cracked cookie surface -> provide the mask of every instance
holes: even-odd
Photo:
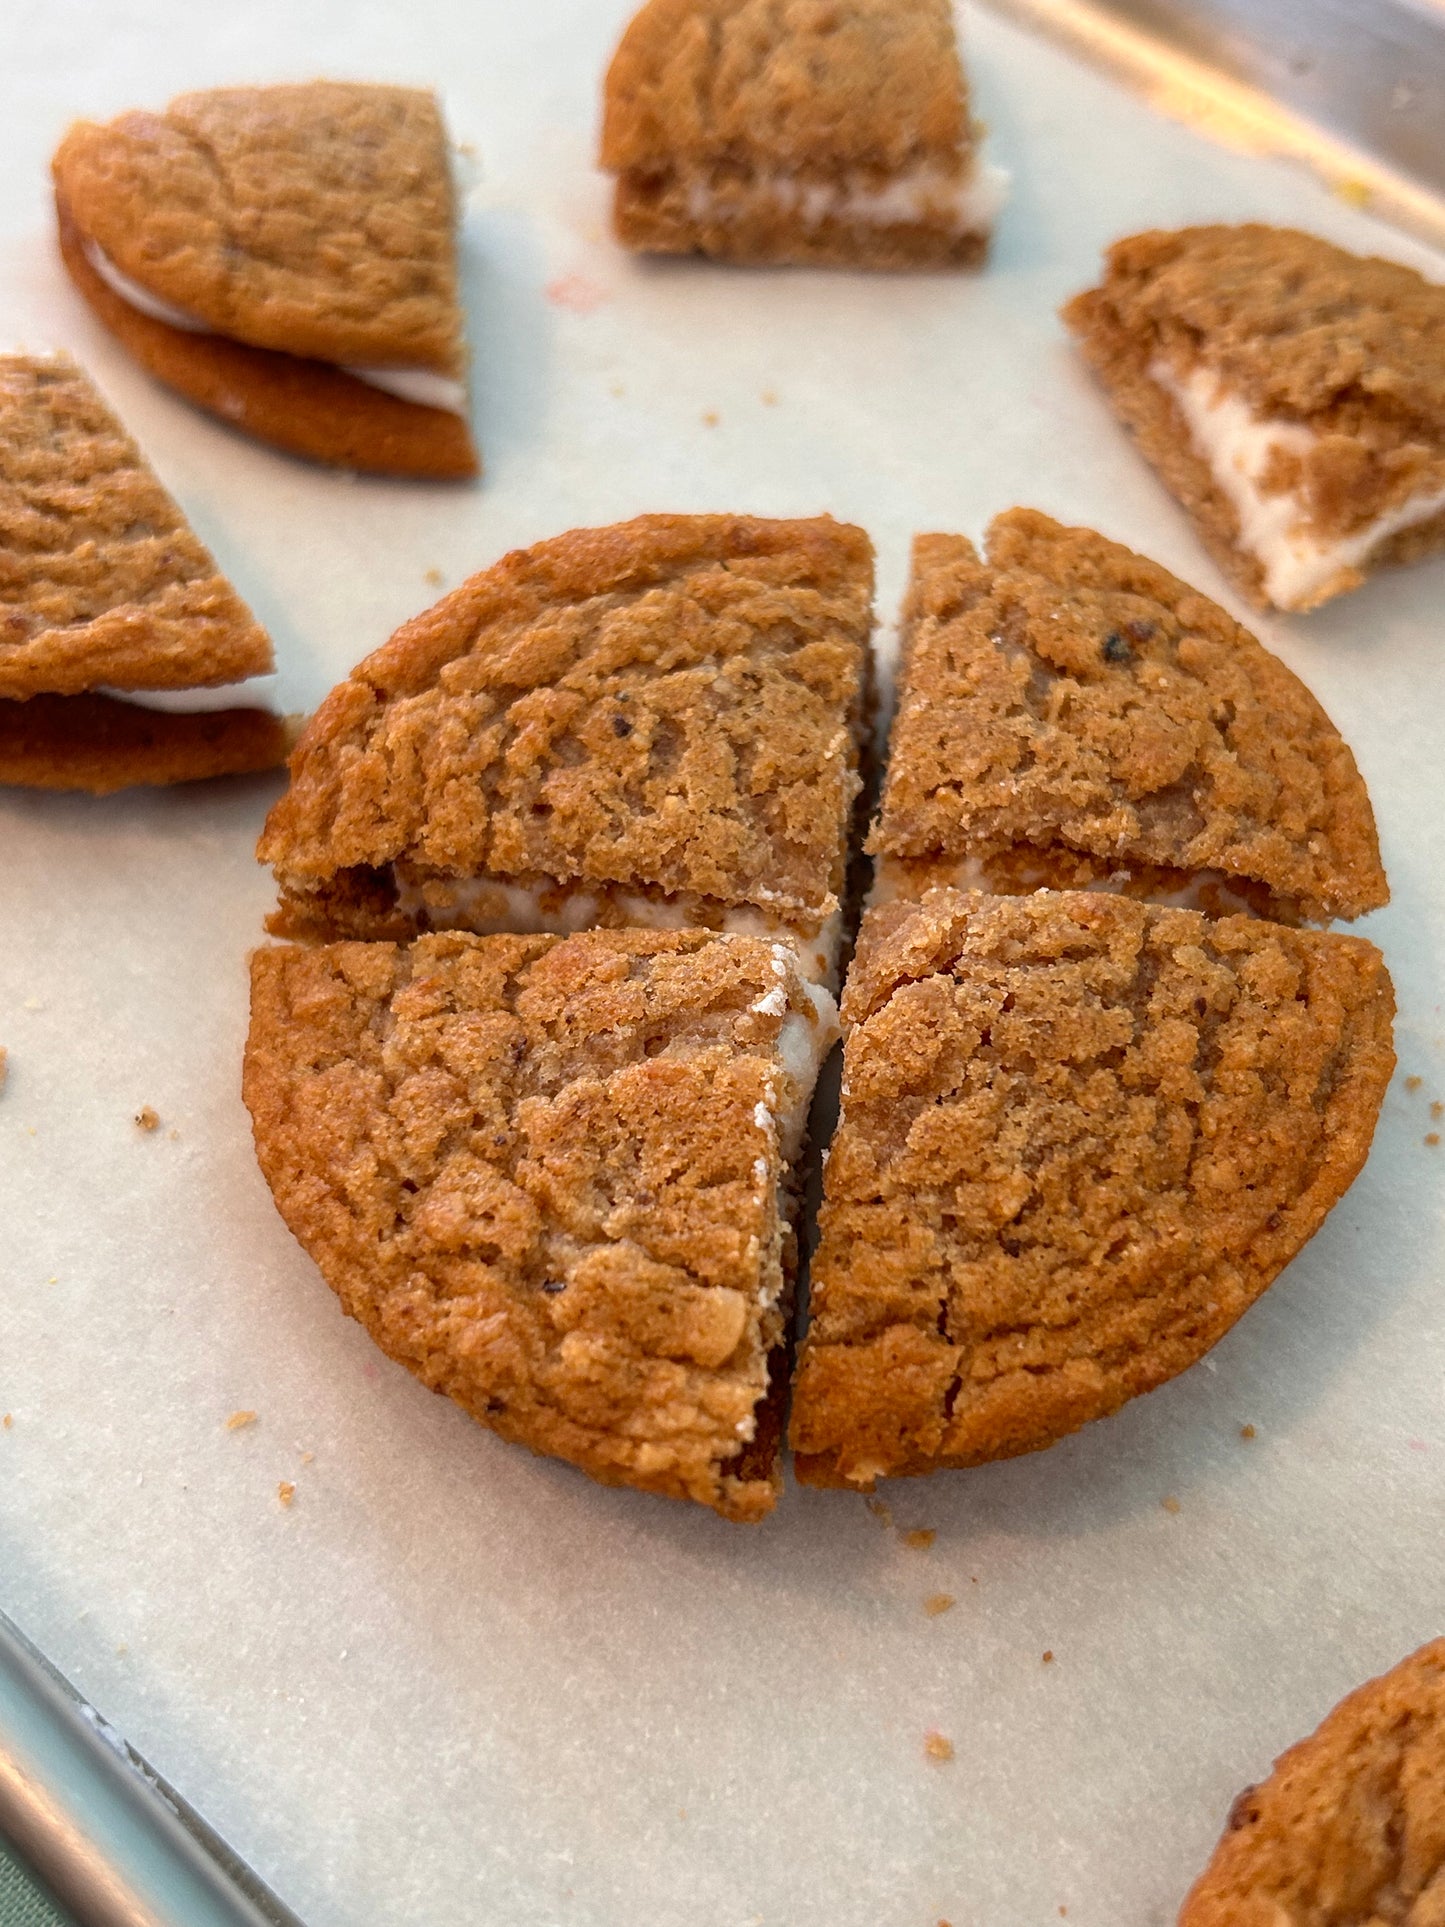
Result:
[[[596,1479],[697,1500],[733,1518],[756,1518],[775,1503],[779,1422],[774,1375],[784,1335],[793,1251],[784,1195],[786,1118],[808,1099],[785,1027],[818,1027],[819,1008],[779,949],[754,939],[683,932],[604,932],[566,938],[431,936],[408,947],[373,942],[259,950],[252,959],[252,1019],[243,1080],[260,1162],[284,1219],[343,1302],[386,1352],[503,1436],[578,1465]]]
[[[1246,1789],[1234,1803],[1225,1834],[1178,1916],[1180,1927],[1437,1927],[1445,1920],[1445,1640],[1436,1640],[1345,1698],[1312,1735],[1282,1754],[1266,1782]]]
[[[1103,886],[1154,896],[1182,890],[1202,871],[1263,913],[1288,922],[1358,916],[1388,900],[1370,801],[1349,749],[1305,685],[1224,610],[1158,565],[1088,530],[1065,528],[1033,510],[1015,509],[995,519],[988,533],[986,562],[962,536],[918,537],[904,615],[901,693],[879,819],[869,839],[883,894],[914,895],[970,864],[985,889]]]
[[[941,890],[869,913],[846,994],[842,1117],[829,1153],[812,1280],[812,1315],[795,1386],[791,1437],[804,1482],[869,1484],[877,1477],[983,1462],[1041,1448],[1183,1371],[1220,1338],[1308,1240],[1363,1165],[1392,1065],[1392,990],[1379,953],[1364,940],[1144,905],[1125,896],[1045,892],[1017,899]]]

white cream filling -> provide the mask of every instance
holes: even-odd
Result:
[[[1161,355],[1148,366],[1149,377],[1172,397],[1186,421],[1195,445],[1239,520],[1239,544],[1261,563],[1267,599],[1282,610],[1307,610],[1344,586],[1381,543],[1445,510],[1445,488],[1418,492],[1346,536],[1322,539],[1308,528],[1309,506],[1298,493],[1286,490],[1263,492],[1260,484],[1275,451],[1306,456],[1318,438],[1303,425],[1259,415],[1202,363],[1182,375]]]
[[[100,685],[90,692],[150,710],[171,714],[202,714],[241,708],[272,709],[278,677],[270,673],[241,682],[203,687],[135,690]]]
[[[479,934],[569,934],[599,926],[605,909],[615,912],[625,924],[645,928],[691,928],[695,920],[685,904],[618,889],[604,892],[582,885],[569,886],[548,882],[530,884],[489,877],[430,879],[421,882],[394,874],[398,910],[413,920],[423,913]],[[835,910],[811,936],[754,906],[733,906],[726,909],[717,927],[725,933],[749,935],[785,945],[801,976],[811,984],[835,982],[842,937],[842,916]]]
[[[402,399],[465,417],[469,405],[465,382],[427,369],[384,369],[339,364],[341,371],[371,387],[396,395]],[[113,291],[136,310],[181,331],[198,334],[216,333],[209,325],[158,297],[123,272],[93,240],[86,238],[82,244],[89,263]]]
[[[805,180],[787,171],[758,172],[748,179],[748,199],[764,198],[781,214],[797,217],[806,227],[815,227],[832,218],[886,228],[946,218],[950,230],[957,235],[988,232],[1006,198],[1011,178],[1005,170],[981,160],[957,175],[930,161],[901,172],[885,183]],[[728,219],[740,211],[738,199],[715,191],[710,181],[698,179],[688,185],[688,213],[693,220]]]

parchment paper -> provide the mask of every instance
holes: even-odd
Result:
[[[1445,1628],[1445,1229],[1430,1103],[1445,1100],[1438,958],[1445,919],[1445,566],[1384,579],[1313,617],[1256,625],[1320,696],[1356,750],[1378,809],[1394,905],[1368,921],[1398,984],[1400,1066],[1367,1171],[1296,1264],[1201,1368],[1038,1458],[884,1490],[896,1527],[851,1495],[797,1491],[757,1530],[588,1482],[495,1441],[374,1352],[281,1226],[254,1163],[238,1088],[247,953],[271,895],[250,853],[274,780],[93,800],[7,793],[0,800],[0,1038],[11,1057],[0,1122],[0,1602],[315,1927],[935,1927],[1146,1927],[1169,1920],[1240,1789],[1352,1685]],[[9,11],[0,146],[0,337],[79,353],[276,639],[286,705],[309,705],[400,621],[515,544],[648,509],[831,510],[871,530],[891,615],[914,530],[979,530],[1003,506],[1028,502],[1131,542],[1245,614],[1089,386],[1053,315],[1119,233],[1210,218],[1290,222],[1445,273],[1445,264],[1287,168],[1216,148],[991,15],[966,15],[967,52],[996,155],[1015,175],[993,262],[983,275],[897,278],[638,264],[605,238],[605,186],[591,168],[600,77],[628,0],[249,0],[32,0]],[[464,239],[485,483],[466,490],[338,480],[235,438],[155,387],[89,319],[54,258],[45,165],[68,118],[160,104],[181,88],[321,74],[439,84],[454,134],[482,156]],[[950,1765],[924,1756],[934,1728],[957,1749]],[[895,1527],[934,1529],[924,1550]]]

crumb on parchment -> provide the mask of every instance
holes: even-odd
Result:
[[[929,1528],[916,1528],[902,1532],[900,1536],[905,1546],[915,1550],[926,1550],[932,1547],[937,1537],[936,1530]]]
[[[239,1409],[232,1412],[225,1422],[225,1428],[229,1431],[236,1431],[254,1425],[258,1419],[258,1414],[253,1410]]]
[[[283,1480],[278,1484],[277,1492],[278,1502],[282,1508],[291,1508],[295,1497],[296,1489],[294,1482]]]
[[[158,1128],[160,1121],[159,1115],[151,1105],[143,1105],[135,1114],[134,1121],[139,1129],[147,1133],[152,1133]]]
[[[955,1759],[955,1750],[951,1740],[937,1730],[930,1730],[926,1735],[924,1741],[924,1752],[930,1760],[940,1763],[948,1763]]]
[[[1178,1514],[1182,1508],[1179,1499],[1172,1495],[1166,1495],[1161,1502],[1162,1508],[1171,1515]]]
[[[953,1608],[957,1603],[955,1595],[940,1592],[929,1595],[923,1602],[923,1611],[930,1617],[937,1617]]]
[[[1242,1440],[1247,1441],[1255,1439],[1257,1435],[1256,1427],[1251,1423],[1245,1423],[1239,1427],[1239,1435]]]

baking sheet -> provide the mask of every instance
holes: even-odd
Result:
[[[1199,1369],[1038,1458],[882,1489],[893,1524],[852,1494],[797,1491],[757,1530],[588,1482],[493,1440],[374,1352],[280,1225],[254,1163],[237,1087],[248,950],[271,896],[250,852],[274,779],[107,800],[0,795],[0,1041],[10,1053],[0,1132],[0,1603],[313,1926],[1030,1927],[1152,1927],[1169,1919],[1238,1791],[1349,1687],[1445,1628],[1445,1228],[1431,1102],[1445,1102],[1445,1031],[1436,961],[1445,920],[1445,691],[1440,672],[1445,565],[1385,578],[1315,616],[1255,625],[1318,694],[1352,743],[1374,794],[1395,902],[1364,926],[1385,948],[1400,993],[1400,1067],[1367,1171],[1293,1268]],[[1001,508],[1024,501],[1135,544],[1245,613],[1089,387],[1053,316],[1115,236],[1153,224],[1254,217],[1302,225],[1445,275],[1445,263],[1284,166],[1222,151],[992,14],[966,14],[967,51],[996,155],[1015,175],[992,266],[979,278],[753,273],[624,259],[605,238],[605,186],[591,169],[599,78],[628,0],[181,5],[175,0],[38,0],[11,15],[0,191],[0,339],[73,348],[93,371],[278,644],[284,703],[308,706],[399,621],[516,543],[653,508],[835,513],[864,523],[880,548],[881,610],[892,612],[915,529],[979,530]],[[339,480],[235,439],[150,384],[88,319],[53,259],[46,159],[69,117],[161,102],[183,87],[318,74],[436,83],[486,171],[466,216],[466,280],[487,480],[475,491]],[[951,1764],[925,1757],[930,1729],[952,1739]]]

